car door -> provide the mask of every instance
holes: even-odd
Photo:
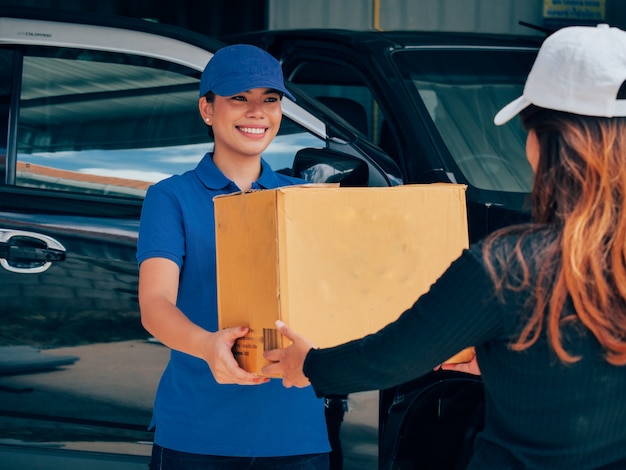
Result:
[[[88,461],[91,468],[145,468],[153,436],[148,430],[154,393],[168,355],[167,349],[147,335],[141,326],[137,298],[136,238],[142,201],[148,186],[166,177],[193,168],[212,145],[196,106],[200,72],[220,43],[206,39],[187,42],[162,34],[157,26],[131,30],[125,26],[109,27],[94,19],[93,23],[52,22],[40,19],[0,17],[0,285],[0,460],[5,468],[76,468]],[[302,175],[319,163],[337,180],[359,168],[366,169],[361,185],[387,185],[400,183],[399,174],[375,145],[353,138],[352,131],[321,112],[317,115],[312,101],[297,93],[300,104],[285,100],[281,131],[264,156],[274,169],[292,173],[297,166]]]

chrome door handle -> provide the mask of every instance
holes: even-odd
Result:
[[[45,271],[50,267],[52,262],[65,260],[66,255],[66,251],[63,245],[53,238],[38,233],[16,230],[0,229],[0,266],[9,271],[19,273],[40,273]]]

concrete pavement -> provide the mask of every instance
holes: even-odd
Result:
[[[124,341],[118,342],[45,350],[46,354],[65,356],[76,356],[81,358],[72,365],[49,371],[29,374],[0,376],[0,388],[7,393],[2,393],[2,407],[9,410],[48,414],[52,408],[70,416],[80,401],[82,410],[86,402],[92,413],[84,418],[126,422],[130,421],[141,427],[149,423],[154,395],[158,381],[169,356],[169,350],[160,344],[147,341]],[[365,392],[349,395],[349,412],[345,415],[342,431],[345,470],[376,470],[377,453],[378,392]],[[132,448],[131,452],[147,456],[151,446],[142,443]]]

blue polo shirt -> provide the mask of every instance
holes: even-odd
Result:
[[[169,362],[162,376],[156,393],[152,424],[155,428],[155,443],[165,448],[192,453],[229,456],[280,456],[330,452],[322,402],[315,397],[312,387],[284,389],[281,381],[274,379],[265,384],[255,386],[217,385],[206,362],[172,349]],[[149,258],[159,257],[173,260],[181,268],[177,305],[192,322],[210,331],[217,331],[217,304],[214,215],[213,197],[240,190],[215,166],[210,153],[205,155],[195,170],[163,180],[149,188],[143,206],[140,223],[137,256],[139,264]],[[302,180],[275,173],[263,159],[260,178],[252,185],[252,189],[267,189],[302,183]]]

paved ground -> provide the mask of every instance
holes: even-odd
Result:
[[[51,409],[76,408],[80,401],[82,409],[87,402],[94,412],[90,419],[123,420],[131,410],[141,423],[149,420],[155,389],[169,352],[163,345],[142,341],[125,341],[121,342],[48,350],[47,354],[78,356],[80,359],[72,365],[53,371],[20,375],[0,376],[0,387],[4,409],[43,412]],[[349,400],[350,411],[346,414],[342,430],[345,470],[376,470],[377,448],[378,392],[367,392],[350,395]],[[147,456],[150,446],[142,443],[123,450]],[[86,449],[85,444],[81,444],[81,448]]]

